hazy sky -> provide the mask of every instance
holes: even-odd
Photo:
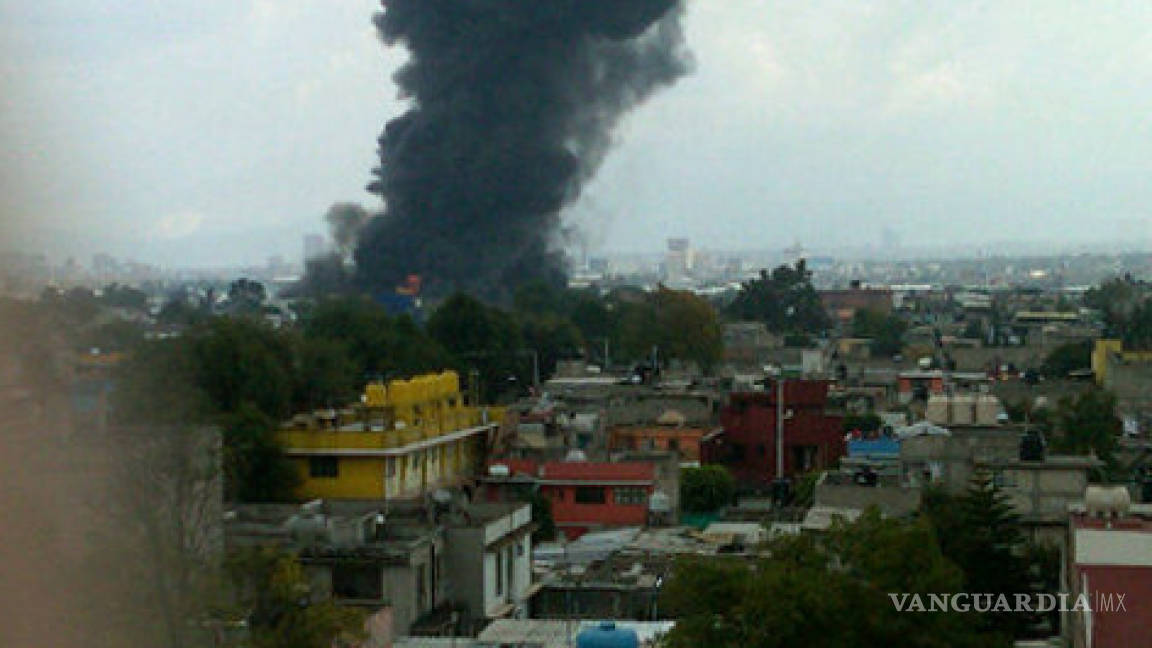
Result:
[[[780,248],[798,239],[810,247],[876,245],[887,226],[907,245],[970,243],[1023,239],[1060,242],[1149,240],[1152,227],[1152,3],[1140,2],[1014,2],[815,0],[693,0],[685,22],[696,71],[628,117],[618,132],[619,144],[572,213],[595,241],[611,249],[657,249],[666,236],[683,235],[710,248]],[[21,234],[1,244],[84,257],[101,250],[167,265],[216,265],[261,261],[272,254],[299,257],[303,233],[323,230],[322,214],[336,200],[378,205],[363,189],[375,160],[375,140],[386,120],[404,110],[388,77],[406,56],[379,43],[370,24],[374,0],[0,0],[0,215]]]

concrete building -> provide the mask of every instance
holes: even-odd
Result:
[[[501,412],[464,405],[455,371],[368,385],[361,402],[347,409],[321,411],[296,416],[283,426],[276,437],[297,468],[302,480],[298,493],[301,498],[388,499],[414,498],[437,488],[459,484],[477,474],[490,436],[494,435]]]
[[[526,602],[533,592],[530,564],[532,523],[530,505],[517,503],[443,503],[388,505],[379,501],[315,501],[303,507],[270,504],[242,505],[229,512],[225,532],[229,550],[252,546],[272,546],[295,554],[312,582],[314,598],[363,609],[369,613],[376,644],[385,646],[395,637],[411,634],[472,634],[492,619],[524,613]]]
[[[974,461],[974,467],[991,475],[993,480],[1002,490],[1033,540],[1059,546],[1064,542],[1068,506],[1081,501],[1092,471],[1103,467],[1103,462],[1093,457],[1049,455],[1042,461],[1029,461],[993,459]]]
[[[912,486],[936,484],[953,494],[963,493],[977,473],[987,474],[1002,490],[1018,515],[1031,539],[1058,545],[1064,542],[1065,513],[1070,504],[1081,500],[1092,472],[1104,464],[1094,457],[1047,455],[1037,460],[1021,460],[1022,435],[1018,427],[952,427],[947,435],[926,435],[907,437],[901,440],[900,455],[904,479]]]
[[[993,428],[983,427],[955,427],[944,430],[942,434],[921,434],[902,438],[900,442],[900,460],[904,477],[913,485],[929,483],[939,484],[947,491],[957,494],[962,492],[969,486],[976,462],[1011,461],[1019,460],[1021,429],[1006,426]]]
[[[909,515],[919,510],[922,498],[920,488],[905,483],[897,477],[878,476],[874,483],[863,483],[854,476],[839,472],[828,471],[821,475],[816,484],[814,494],[813,507],[827,509],[853,509],[862,511],[874,506],[885,516],[896,517]]]
[[[534,592],[531,568],[531,533],[534,528],[529,504],[487,503],[472,505],[447,525],[446,577],[455,600],[473,613],[475,621],[486,623],[496,618],[522,618],[527,616],[527,601]]]
[[[1140,351],[1125,349],[1121,340],[1097,340],[1092,357],[1092,367],[1097,384],[1116,395],[1118,411],[1132,416],[1145,417],[1152,412],[1152,351]]]

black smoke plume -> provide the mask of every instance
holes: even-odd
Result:
[[[536,280],[563,282],[564,261],[556,246],[562,208],[577,197],[583,183],[595,172],[609,147],[614,125],[622,114],[687,71],[688,61],[679,24],[679,0],[383,0],[383,10],[374,21],[386,45],[403,44],[411,51],[411,61],[395,75],[395,82],[413,103],[406,113],[388,123],[379,141],[380,164],[368,189],[384,198],[384,212],[363,229],[356,254],[359,281],[371,289],[388,290],[410,274],[419,274],[436,293],[461,289],[498,299],[519,283]]]

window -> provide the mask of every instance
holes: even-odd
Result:
[[[673,452],[679,452],[680,448],[679,440],[675,438],[670,438],[667,443],[667,449]]]
[[[386,471],[385,473],[387,478],[391,478],[395,477],[396,473],[396,462],[395,457],[388,457],[386,460]]]
[[[338,458],[332,457],[321,456],[319,457],[311,457],[309,460],[309,475],[313,478],[334,478],[338,476],[339,469]]]
[[[383,600],[383,582],[381,570],[377,567],[341,564],[336,564],[332,570],[332,590],[334,598],[343,599],[366,600]]]
[[[616,504],[623,505],[642,505],[646,504],[647,498],[647,493],[644,488],[634,487],[619,487],[614,489],[614,499]]]
[[[577,487],[575,490],[574,500],[576,503],[589,504],[602,504],[606,502],[606,496],[604,487]]]

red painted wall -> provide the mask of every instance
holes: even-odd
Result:
[[[576,485],[541,485],[541,492],[551,500],[553,520],[560,527],[575,526],[581,527],[642,526],[647,522],[647,503],[634,505],[615,504],[615,486],[605,486],[605,504],[594,504],[576,503],[575,498]],[[654,486],[650,484],[642,487],[649,496]],[[592,482],[586,486],[596,486]]]
[[[730,403],[721,412],[722,433],[706,441],[702,447],[702,461],[707,464],[725,465],[742,486],[765,486],[775,478],[775,433],[777,421],[776,394],[774,385],[768,391],[733,395]],[[792,413],[784,422],[784,475],[794,478],[804,470],[796,463],[793,449],[802,446],[816,447],[814,461],[810,469],[823,469],[833,466],[846,451],[842,428],[843,416],[824,413],[829,381],[787,381],[785,385],[785,410]]]

